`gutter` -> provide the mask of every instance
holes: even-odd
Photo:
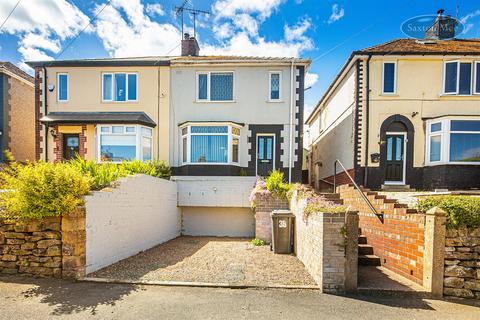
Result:
[[[365,148],[364,171],[364,187],[368,186],[367,185],[368,179],[368,157],[369,147],[368,149],[369,141],[369,104],[370,98],[369,100],[370,92],[369,84],[370,74],[370,61],[372,57],[373,56],[369,54],[366,63],[366,100],[365,109],[366,113],[365,126],[366,128],[365,133],[366,141]]]
[[[292,164],[293,134],[293,123],[294,101],[294,67],[295,59],[291,59],[291,78],[290,99],[290,117],[289,122],[290,126],[289,139],[289,162],[288,167],[289,171],[289,182],[290,184],[292,180],[291,176],[292,170]]]
[[[47,94],[47,70],[45,66],[43,66],[43,82],[44,86],[43,90],[44,98],[43,100],[44,104],[44,111],[45,117],[48,113]],[[45,124],[45,162],[48,162],[48,133],[49,125],[47,121]]]

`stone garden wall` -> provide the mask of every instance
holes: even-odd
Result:
[[[480,299],[480,228],[473,229],[462,228],[460,229],[446,229],[444,260],[445,265],[444,272],[444,284],[443,293],[447,296],[455,296],[459,297]]]
[[[84,243],[85,235],[85,211],[82,207],[74,213],[64,217],[54,217],[40,220],[10,221],[0,220],[0,273],[7,274],[23,274],[37,276],[73,278],[78,278],[84,275],[85,255],[85,247]]]

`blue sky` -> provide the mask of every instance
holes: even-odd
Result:
[[[293,0],[189,0],[196,8],[212,11],[211,16],[198,18],[197,32],[202,54],[219,54],[269,56],[300,56],[314,59],[307,81],[314,86],[306,92],[306,104],[307,114],[315,105],[352,51],[404,36],[400,29],[402,22],[411,17],[426,14],[433,14],[440,8],[445,8],[446,14],[457,15],[464,23],[468,31],[460,37],[480,39],[480,3],[476,0],[405,0],[399,1]],[[113,0],[105,6],[106,0],[79,1],[75,0],[22,0],[0,30],[0,60],[8,60],[27,70],[24,61],[51,59],[71,59],[114,56],[174,55],[179,53],[180,28],[179,19],[172,15],[174,6],[184,1],[123,0]],[[18,0],[0,0],[0,23],[4,22]],[[186,31],[192,32],[191,19],[186,16]]]

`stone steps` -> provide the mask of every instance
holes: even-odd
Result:
[[[366,244],[359,244],[358,247],[358,254],[361,255],[374,255],[373,246]]]
[[[380,258],[378,256],[372,255],[359,255],[358,258],[358,264],[362,266],[380,266],[381,264]]]

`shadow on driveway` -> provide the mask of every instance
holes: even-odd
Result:
[[[87,311],[92,315],[96,314],[97,307],[103,305],[110,306],[114,306],[125,297],[133,292],[141,290],[138,286],[132,285],[98,284],[75,282],[57,279],[35,278],[30,278],[19,276],[0,276],[0,282],[13,285],[6,287],[13,292],[22,291],[18,292],[18,296],[22,296],[26,299],[33,299],[38,298],[40,303],[46,304],[53,308],[52,315],[65,315]]]

